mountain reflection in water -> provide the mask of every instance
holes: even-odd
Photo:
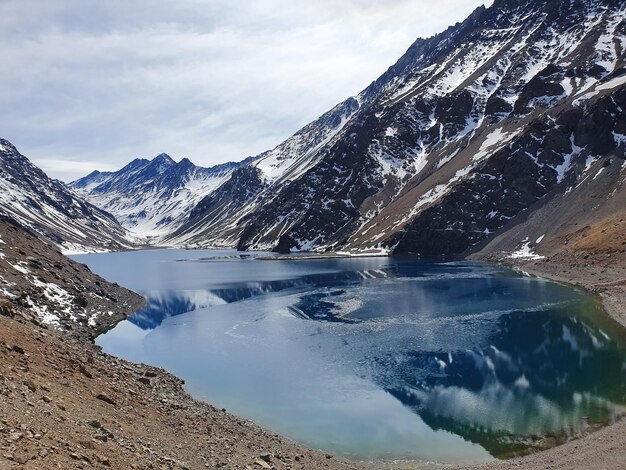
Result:
[[[352,322],[355,318],[342,318],[336,304],[332,302],[332,297],[346,293],[341,289],[362,284],[364,280],[377,279],[409,279],[422,282],[411,286],[412,292],[402,292],[406,298],[442,297],[441,302],[454,290],[454,301],[473,302],[469,309],[475,309],[483,303],[515,296],[519,287],[495,278],[485,285],[485,276],[489,275],[492,269],[478,265],[466,266],[453,263],[433,263],[421,261],[419,265],[408,262],[401,262],[377,269],[350,271],[343,271],[305,275],[290,279],[237,283],[201,290],[149,291],[143,293],[147,300],[147,305],[128,319],[143,330],[150,330],[159,326],[164,319],[207,307],[232,303],[268,294],[282,292],[294,293],[299,292],[304,293],[290,309],[295,316],[305,319]],[[234,258],[225,257],[194,260],[203,262],[230,259]],[[456,279],[455,287],[450,284],[450,279]]]
[[[626,408],[626,336],[623,329],[603,313],[597,301],[579,290],[507,270],[474,263],[436,263],[397,259],[264,261],[226,256],[177,263],[173,274],[171,264],[153,265],[152,270],[163,269],[156,289],[149,283],[134,287],[148,298],[147,306],[128,320],[145,332],[136,334],[122,325],[97,340],[108,352],[128,351],[128,357],[165,367],[185,379],[196,395],[317,448],[364,458],[425,458],[451,463],[483,462],[487,456],[507,457],[554,445],[591,427],[614,421]]]
[[[625,350],[601,330],[569,316],[566,308],[553,311],[515,312],[501,316],[487,346],[483,349],[447,352],[406,351],[400,360],[397,355],[378,359],[382,365],[379,370],[391,372],[376,378],[385,389],[421,416],[432,428],[451,431],[483,446],[495,456],[510,456],[547,445],[544,438],[548,434],[556,443],[582,431],[589,425],[614,421],[623,411],[626,400]]]
[[[340,286],[356,283],[369,274],[357,272],[341,272],[336,273],[312,275],[294,279],[260,282],[252,282],[221,288],[189,291],[149,292],[144,294],[147,300],[146,306],[130,317],[129,321],[146,331],[156,328],[167,318],[211,306],[226,304],[248,299],[257,296],[289,290],[294,291],[298,290],[304,292],[311,289],[335,285]],[[304,298],[301,302],[293,306],[293,314],[304,318],[335,321],[342,321],[332,314],[332,304],[323,305],[321,300],[326,294],[313,294]]]

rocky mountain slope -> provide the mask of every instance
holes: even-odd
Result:
[[[626,171],[626,74],[624,50],[626,43],[626,3],[622,0],[496,0],[491,8],[479,7],[468,19],[431,38],[417,40],[394,66],[357,96],[348,99],[274,149],[233,172],[227,181],[209,194],[191,211],[189,220],[168,237],[167,242],[197,246],[236,246],[241,249],[297,250],[410,253],[424,257],[467,255],[528,220],[528,216],[550,202],[589,211],[600,198],[623,212]],[[509,251],[524,251],[530,238],[520,230],[508,244]]]
[[[0,215],[12,219],[29,228],[45,239],[49,240],[66,252],[79,251],[93,251],[114,250],[132,247],[134,242],[128,237],[128,233],[115,219],[112,215],[86,202],[67,189],[63,183],[51,179],[40,169],[34,165],[7,140],[0,139]]]
[[[126,289],[108,282],[90,271],[86,266],[68,259],[51,243],[43,241],[33,232],[6,218],[0,218],[0,315],[18,318],[43,327],[63,331],[75,337],[93,339],[145,303],[142,297]]]
[[[206,194],[212,192],[228,179],[234,170],[249,163],[250,159],[239,163],[228,163],[209,168],[198,167],[186,158],[177,163],[168,154],[162,154],[151,160],[137,158],[117,172],[94,172],[68,185],[77,193],[95,205],[113,214],[121,224],[137,235],[144,236],[156,236],[174,230],[184,222],[191,211]]]

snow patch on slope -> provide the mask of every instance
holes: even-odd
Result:
[[[508,258],[512,259],[535,260],[543,259],[546,257],[536,254],[530,247],[530,242],[527,236],[522,242],[522,246],[517,250],[509,255],[508,254]],[[537,243],[539,243],[543,238],[543,236],[538,239]]]

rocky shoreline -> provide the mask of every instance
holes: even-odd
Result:
[[[72,261],[61,253],[54,245],[39,238],[37,234],[9,219],[0,217],[0,314],[28,322],[42,328],[53,328],[63,332],[68,336],[89,343],[143,305],[145,301],[143,297],[95,274],[85,265]]]

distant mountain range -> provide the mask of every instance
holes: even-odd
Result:
[[[94,204],[113,214],[127,229],[140,236],[155,237],[174,230],[185,222],[190,212],[202,198],[216,189],[229,178],[234,170],[248,164],[250,159],[239,163],[227,163],[209,168],[198,167],[186,158],[177,163],[167,154],[161,154],[152,160],[136,159],[117,172],[103,172],[95,171],[87,176],[73,182],[69,186],[77,193]]]
[[[529,256],[555,245],[563,233],[579,229],[594,220],[624,214],[626,169],[626,2],[613,0],[496,0],[490,8],[479,7],[464,21],[429,39],[418,39],[394,65],[357,96],[347,99],[274,149],[239,163],[229,163],[206,169],[197,167],[185,159],[177,163],[164,153],[152,160],[135,160],[115,173],[93,173],[69,185],[73,191],[116,217],[130,232],[151,238],[151,244],[288,251],[344,251],[354,253],[407,253],[423,257],[464,256],[482,249]]]

